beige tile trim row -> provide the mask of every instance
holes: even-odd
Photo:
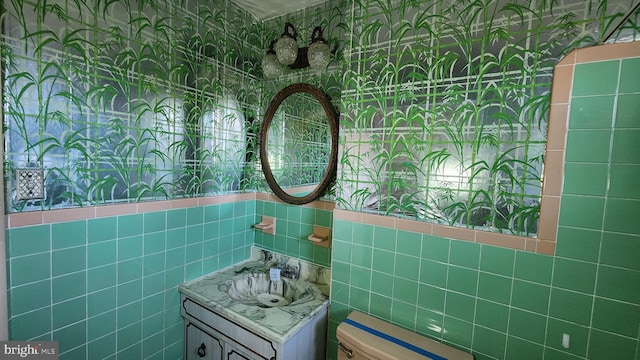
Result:
[[[284,203],[272,194],[262,193],[238,193],[224,195],[170,200],[152,201],[128,204],[120,204],[61,209],[42,211],[32,211],[5,215],[7,228],[12,228],[79,220],[150,212],[209,205],[251,200],[261,200]],[[315,201],[304,206],[318,209],[333,210],[336,203],[329,201]]]
[[[367,214],[359,212],[337,209],[335,209],[333,215],[335,220],[342,220],[376,226],[379,226],[429,235],[433,235],[447,238],[487,244],[499,246],[514,249],[547,253],[550,247],[546,244],[537,251],[541,241],[537,239],[465,228],[449,226],[420,221],[373,214]]]

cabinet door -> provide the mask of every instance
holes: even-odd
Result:
[[[235,349],[231,349],[231,350],[227,355],[227,360],[253,360],[252,358],[248,357],[241,353],[237,352],[237,350]]]
[[[224,360],[224,345],[222,341],[206,333],[192,323],[187,323],[186,328],[185,355],[185,360]]]

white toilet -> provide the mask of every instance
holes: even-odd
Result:
[[[337,328],[338,350],[338,360],[354,359],[360,360],[474,360],[473,355],[464,352],[412,332],[354,310]]]

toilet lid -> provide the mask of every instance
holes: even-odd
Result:
[[[353,311],[338,327],[336,331],[338,341],[361,357],[385,360],[474,360],[472,355],[394,325],[356,311]]]

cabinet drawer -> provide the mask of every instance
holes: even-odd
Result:
[[[227,343],[242,350],[248,354],[252,354],[263,359],[277,359],[277,349],[274,343],[270,340],[246,328],[240,324],[227,319],[221,316],[215,312],[195,302],[188,298],[183,297],[182,306],[182,315],[196,322],[208,332],[214,335],[221,335]]]

